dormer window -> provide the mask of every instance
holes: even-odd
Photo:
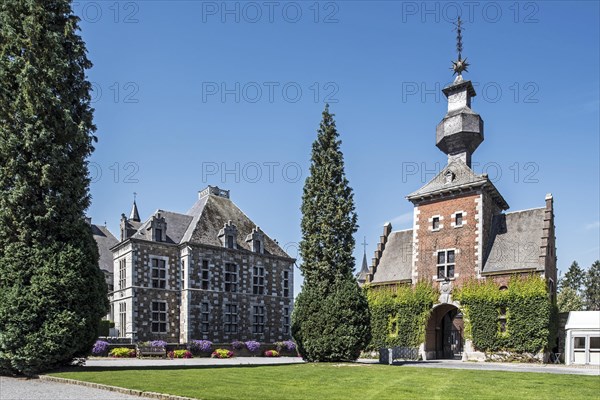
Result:
[[[252,251],[259,254],[264,254],[264,234],[259,227],[256,227],[251,233],[246,236],[246,242],[249,243]]]
[[[219,232],[218,237],[223,247],[231,249],[237,249],[237,229],[235,223],[234,225],[230,219]]]
[[[158,242],[166,242],[166,236],[167,224],[164,218],[159,211],[152,217],[149,228],[148,228],[151,232],[151,240]]]

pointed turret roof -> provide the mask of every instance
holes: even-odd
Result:
[[[139,222],[141,222],[137,206],[136,201],[134,200],[131,212],[129,218],[130,221]]]

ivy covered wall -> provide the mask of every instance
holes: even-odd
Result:
[[[420,282],[413,286],[408,285],[391,288],[375,287],[367,286],[365,289],[371,315],[371,326],[372,340],[367,350],[376,350],[382,347],[418,347],[425,340],[425,327],[433,305],[437,301],[439,294],[430,284]]]
[[[470,281],[456,291],[453,296],[461,305],[464,317],[465,327],[465,337],[472,340],[474,345],[477,350],[488,352],[504,351],[536,353],[553,347],[556,333],[554,328],[556,305],[551,303],[546,286],[545,280],[536,275],[523,278],[512,277],[506,290],[501,290],[493,280],[477,281]]]

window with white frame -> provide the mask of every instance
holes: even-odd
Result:
[[[440,218],[438,217],[433,217],[432,220],[432,230],[439,230],[440,228]]]
[[[201,289],[206,290],[210,289],[209,288],[210,276],[209,265],[209,261],[207,260],[203,260],[202,263],[200,275],[201,281]]]
[[[225,264],[225,292],[237,292],[238,284],[238,268],[236,264],[230,263]]]
[[[253,306],[253,321],[252,330],[254,334],[260,334],[264,333],[265,317],[265,307],[263,306]]]
[[[253,294],[256,295],[263,295],[264,293],[264,276],[265,274],[264,267],[255,266],[254,268],[253,266]]]
[[[167,313],[166,302],[160,301],[152,301],[152,316],[151,327],[152,333],[167,333]]]
[[[166,261],[162,259],[152,259],[152,287],[155,288],[166,289]]]
[[[202,302],[201,305],[200,324],[201,332],[204,333],[208,333],[209,331],[209,321],[210,317],[209,308],[209,303],[207,302]]]
[[[290,316],[289,307],[284,307],[283,310],[283,334],[285,335],[289,335],[290,331]]]
[[[236,304],[225,304],[224,323],[224,333],[237,333],[238,329],[238,313]]]
[[[125,337],[126,335],[127,312],[126,314],[127,307],[125,302],[120,302],[119,305],[119,336],[121,337]]]
[[[455,268],[455,250],[443,250],[437,252],[437,279],[447,279],[454,278]]]
[[[463,213],[461,212],[459,212],[455,214],[455,227],[458,227],[463,225]]]
[[[289,276],[290,278],[289,271],[284,271],[283,274],[283,297],[289,297],[290,291],[290,281]]]
[[[119,260],[119,289],[124,289],[126,286],[126,259],[123,259]]]

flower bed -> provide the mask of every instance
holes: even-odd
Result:
[[[169,359],[180,358],[188,359],[193,358],[193,357],[192,353],[188,350],[173,350],[175,351],[170,351],[167,355]]]
[[[108,342],[100,340],[97,340],[94,345],[91,352],[93,356],[106,356],[108,352],[110,344]]]
[[[116,348],[110,349],[109,356],[117,358],[135,358],[136,356],[136,351],[133,349],[128,348],[124,347],[120,347]]]
[[[211,355],[212,358],[219,358],[221,359],[232,358],[234,355],[232,351],[225,349],[216,349]]]
[[[187,349],[195,356],[210,356],[213,345],[212,341],[204,340],[193,340],[187,344]]]
[[[278,357],[281,355],[275,350],[268,350],[264,352],[264,356],[267,357]]]

